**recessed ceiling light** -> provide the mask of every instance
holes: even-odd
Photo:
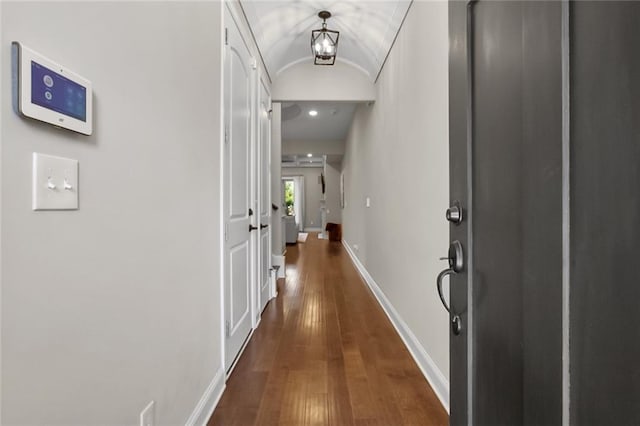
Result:
[[[318,111],[314,110],[311,110],[308,112],[310,116],[314,117],[318,115]]]
[[[314,155],[312,153],[308,153],[307,156],[308,157],[310,158]]]

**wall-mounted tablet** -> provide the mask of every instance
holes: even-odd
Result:
[[[18,114],[87,135],[92,135],[92,89],[91,82],[86,79],[17,42],[12,42],[14,108]]]

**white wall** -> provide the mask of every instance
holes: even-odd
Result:
[[[317,66],[313,64],[313,60],[310,56],[309,60],[303,61],[284,69],[273,78],[272,97],[274,101],[347,101],[365,102],[375,100],[375,88],[365,71],[337,59],[335,66]]]
[[[94,89],[94,135],[85,137],[15,116],[8,97],[10,81],[3,72],[1,114],[2,282],[2,425],[138,424],[139,413],[150,400],[155,400],[157,425],[184,424],[221,366],[219,214],[220,114],[221,6],[220,2],[2,2],[2,70],[9,66],[10,40],[18,40],[92,80]],[[31,153],[36,151],[80,160],[80,207],[79,211],[31,212]]]
[[[322,228],[321,218],[320,203],[322,197],[322,187],[318,180],[323,170],[322,168],[312,167],[303,167],[299,168],[282,168],[282,177],[299,176],[304,176],[305,185],[304,216],[304,228]]]
[[[341,165],[333,163],[327,162],[325,169],[325,182],[326,190],[325,194],[327,213],[327,222],[342,223],[342,208],[340,204],[340,183]]]
[[[353,124],[348,137],[343,168],[345,172],[346,198],[347,205],[343,213],[344,237],[398,314],[437,369],[433,377],[442,379],[448,391],[449,355],[449,333],[448,316],[436,294],[435,277],[446,265],[437,259],[445,254],[448,247],[448,224],[443,216],[448,204],[448,16],[447,2],[414,2],[377,83],[377,102],[371,106],[362,105],[357,108]],[[365,208],[365,197],[371,197],[371,208]]]

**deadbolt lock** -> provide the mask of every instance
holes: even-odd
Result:
[[[459,201],[454,201],[453,206],[452,206],[446,210],[446,219],[450,222],[454,224],[460,224],[463,220],[463,211],[461,205]]]

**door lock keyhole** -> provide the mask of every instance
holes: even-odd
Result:
[[[452,242],[449,248],[448,253],[448,260],[450,268],[456,273],[462,272],[464,266],[463,251],[462,246],[460,242],[456,240]]]
[[[454,315],[451,321],[452,333],[453,331],[454,335],[458,335],[461,333],[462,329],[462,321],[459,315]]]

